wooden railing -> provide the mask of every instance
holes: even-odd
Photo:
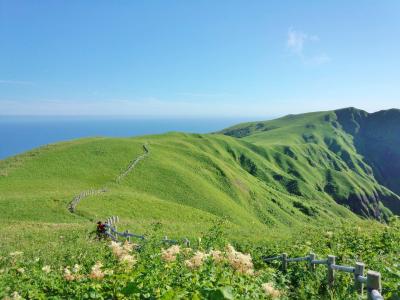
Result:
[[[96,190],[92,189],[85,191],[82,192],[73,198],[69,203],[67,207],[70,212],[74,213],[76,209],[76,207],[80,202],[80,201],[89,196],[97,195],[103,193],[105,193],[109,190],[105,187]],[[150,154],[150,152],[146,144],[144,146],[143,144],[143,149],[144,153],[129,163],[129,164],[126,170],[120,174],[119,174],[115,180],[116,183],[120,183],[122,179],[128,175],[140,161]]]
[[[75,211],[76,207],[81,200],[89,196],[97,195],[100,194],[108,192],[106,188],[101,188],[103,189],[97,189],[99,190],[92,189],[82,192],[73,198],[73,200],[69,203],[68,208],[69,211],[73,213]]]
[[[263,257],[264,262],[279,260],[281,261],[281,265],[282,271],[287,272],[288,263],[295,262],[308,261],[309,271],[314,271],[317,264],[318,265],[327,265],[327,280],[329,288],[333,286],[335,278],[335,271],[345,272],[353,274],[355,290],[362,293],[363,291],[364,283],[366,286],[368,300],[382,300],[384,299],[381,294],[381,273],[373,271],[368,271],[365,277],[364,275],[365,265],[359,262],[356,262],[355,266],[344,266],[336,264],[336,257],[332,255],[328,255],[327,259],[317,260],[315,254],[311,253],[307,256],[303,257],[289,258],[286,253],[281,254],[281,255],[273,257]]]
[[[144,153],[135,159],[128,165],[127,169],[118,176],[115,181],[118,183],[120,183],[122,179],[128,175],[139,162],[149,155],[149,150],[146,144],[144,146],[143,144],[143,149]]]
[[[293,262],[300,262],[304,261],[308,262],[309,271],[314,271],[317,265],[327,265],[327,278],[328,286],[331,287],[334,285],[335,277],[335,271],[344,272],[353,274],[354,282],[354,289],[359,292],[363,293],[365,283],[369,300],[382,300],[384,299],[381,294],[381,273],[369,270],[364,277],[365,265],[359,261],[353,266],[336,265],[336,256],[330,255],[325,259],[318,260],[313,252],[308,255],[309,256],[301,257],[289,258],[286,252],[280,255],[272,257],[263,257],[264,262],[280,260],[282,271],[286,272],[288,267],[288,263]],[[122,238],[130,242],[132,237],[145,240],[145,236],[132,233],[130,233],[128,229],[123,232],[118,232],[116,223],[120,222],[118,216],[113,216],[106,219],[106,230],[105,235],[116,241]],[[161,242],[169,244],[176,244],[180,241],[168,239],[166,235]],[[190,241],[186,238],[181,242],[188,247],[190,246]]]
[[[120,240],[118,238],[120,237],[130,242],[132,237],[144,240],[146,239],[145,236],[132,233],[130,233],[128,229],[123,232],[118,232],[117,229],[116,223],[120,221],[118,216],[113,216],[108,218],[105,222],[107,231],[106,229],[105,235],[111,238],[112,240],[116,241]],[[163,243],[170,244],[178,244],[179,242],[180,241],[169,239],[166,235],[162,241]],[[188,247],[190,246],[190,241],[186,238],[182,239],[182,243]]]

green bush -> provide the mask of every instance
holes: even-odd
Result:
[[[262,257],[287,252],[290,257],[305,256],[311,251],[323,258],[330,254],[336,255],[338,264],[352,265],[357,261],[364,261],[368,270],[375,270],[382,273],[383,294],[386,299],[398,299],[400,270],[398,247],[400,243],[400,224],[395,219],[392,224],[383,229],[342,227],[330,232],[305,230],[290,241],[279,241],[262,245],[236,244],[235,249],[227,244],[224,235],[223,222],[216,223],[189,248],[162,244],[159,225],[149,233],[145,242],[138,245],[115,245],[110,248],[110,241],[90,241],[97,244],[97,251],[90,252],[77,248],[75,253],[66,253],[65,264],[47,265],[43,259],[28,258],[25,254],[14,252],[0,258],[0,297],[5,299],[22,297],[32,299],[64,299],[68,298],[91,299],[279,299],[356,299],[351,275],[337,272],[334,288],[329,290],[326,284],[326,266],[317,266],[316,272],[309,272],[306,263],[302,262],[290,264],[285,274],[280,271],[280,261],[264,264]]]

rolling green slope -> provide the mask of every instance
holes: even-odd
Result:
[[[358,215],[382,220],[399,211],[400,198],[392,191],[377,181],[374,168],[369,165],[358,150],[353,136],[346,131],[335,112],[322,112],[285,117],[271,121],[242,124],[222,131],[223,134],[195,134],[173,133],[132,138],[97,138],[81,139],[47,146],[4,160],[0,162],[0,199],[2,252],[20,246],[41,249],[43,241],[62,236],[62,246],[68,247],[63,240],[78,241],[77,236],[84,237],[93,229],[93,222],[115,214],[121,217],[120,226],[142,234],[154,223],[162,222],[164,234],[174,238],[196,237],[208,229],[212,221],[223,218],[227,220],[228,235],[233,239],[256,241],[288,236],[306,228],[336,225],[348,222],[363,222]],[[90,189],[106,189],[104,193],[83,198],[78,204],[74,213],[68,212],[68,205],[77,194]],[[143,144],[150,152],[141,160],[120,180],[116,180],[135,159],[143,155]]]
[[[246,294],[249,299],[265,299],[262,283],[268,282],[280,287],[286,299],[330,298],[335,299],[354,299],[348,276],[337,274],[335,288],[325,292],[326,270],[318,267],[311,275],[305,272],[306,264],[292,264],[285,275],[262,263],[261,257],[286,252],[292,257],[300,257],[314,251],[320,257],[335,253],[340,264],[349,265],[361,260],[370,268],[382,273],[384,299],[397,294],[398,224],[394,219],[385,224],[378,222],[387,220],[393,213],[399,214],[400,200],[396,189],[398,181],[398,110],[371,114],[354,109],[293,115],[270,121],[241,124],[214,134],[199,134],[171,133],[130,138],[86,138],[46,146],[0,161],[0,297],[14,295],[13,290],[28,299],[61,298],[132,298],[136,297],[169,298],[174,295],[188,295],[193,292],[207,299],[222,287],[227,287],[239,298]],[[118,231],[128,230],[148,237],[140,249],[128,255],[136,263],[133,267],[116,260],[108,244],[94,239],[95,222],[113,215],[119,215]],[[227,243],[232,243],[244,252],[250,252],[254,265],[254,276],[240,273],[229,264],[208,261],[198,268],[190,270],[184,260],[201,251],[224,248]],[[170,262],[165,262],[160,247],[167,247],[159,241],[164,235],[177,240],[190,238],[192,250]],[[103,264],[105,277],[93,276],[94,267]],[[83,269],[72,273],[68,265]]]
[[[320,112],[297,115],[291,115],[271,121],[240,124],[222,131],[223,134],[233,136],[269,151],[268,160],[272,166],[278,167],[280,174],[274,174],[272,178],[289,192],[308,198],[319,199],[321,193],[348,207],[353,211],[364,216],[368,216],[380,219],[390,215],[388,208],[396,214],[400,214],[400,199],[394,187],[398,176],[390,177],[389,173],[398,175],[400,160],[396,149],[391,146],[399,144],[399,134],[400,115],[392,116],[385,126],[385,122],[378,126],[376,121],[365,126],[368,132],[374,132],[379,141],[369,141],[365,137],[363,141],[356,135],[352,135],[349,123],[353,124],[354,114],[369,115],[365,112],[351,108],[329,112]],[[378,155],[369,155],[369,152],[378,153],[368,149],[377,148],[391,149],[392,157],[385,158]],[[364,133],[364,126],[357,123],[360,132]],[[385,187],[385,182],[379,178],[391,178]],[[374,161],[373,168],[367,163]],[[364,148],[360,147],[361,142]]]
[[[237,139],[220,135],[203,135],[172,133],[163,135],[121,139],[105,138],[83,139],[40,148],[1,162],[0,195],[1,227],[1,239],[9,241],[8,247],[12,248],[17,241],[13,238],[23,228],[34,228],[35,238],[30,241],[30,246],[36,246],[36,239],[43,234],[48,238],[50,227],[55,235],[66,235],[66,228],[73,228],[83,235],[93,227],[93,221],[112,215],[120,215],[122,226],[140,233],[146,231],[153,222],[161,222],[164,226],[163,230],[171,237],[196,236],[205,231],[216,218],[227,218],[230,235],[254,240],[279,235],[278,231],[286,232],[291,228],[299,228],[303,225],[338,224],[339,220],[356,220],[356,216],[327,197],[318,200],[299,197],[277,184],[267,184],[269,162],[264,157],[263,149]],[[69,202],[83,190],[105,188],[109,192],[81,199],[74,215],[67,210]],[[151,152],[118,184],[115,180],[127,167],[131,161],[142,154],[145,143]],[[252,172],[252,164],[256,164],[266,178],[254,176]]]

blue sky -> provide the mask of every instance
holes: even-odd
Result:
[[[353,106],[371,111],[400,106],[400,1],[164,1],[36,1],[0,0],[0,115],[134,115],[173,116],[246,116],[261,117]]]

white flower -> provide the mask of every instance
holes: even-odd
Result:
[[[124,250],[121,246],[121,244],[117,242],[113,241],[111,241],[110,248],[111,248],[114,255],[119,258],[125,251]]]
[[[72,270],[74,272],[72,273],[77,273],[81,270],[81,266],[77,264],[75,264]]]
[[[213,260],[217,263],[221,262],[222,260],[223,262],[224,257],[222,252],[218,250],[211,250],[210,253],[209,253]]]
[[[234,247],[228,244],[226,248],[227,256],[229,262],[232,267],[237,271],[244,274],[253,275],[254,273],[254,268],[250,254],[244,254],[240,252],[235,250]]]
[[[126,252],[132,252],[133,248],[134,248],[134,244],[132,244],[127,241],[126,240],[122,246],[122,249]]]
[[[22,297],[21,297],[17,291],[14,291],[11,295],[11,299],[14,300],[20,300],[24,298]]]
[[[74,280],[75,278],[75,276],[71,274],[71,270],[70,272],[68,265],[65,269],[64,267],[64,274],[63,276],[65,280],[70,281]]]
[[[185,265],[191,269],[199,267],[203,264],[204,260],[210,255],[199,251],[197,251],[194,256],[190,259],[185,261]]]
[[[262,284],[262,288],[267,296],[271,297],[272,299],[276,299],[280,297],[281,296],[281,292],[279,290],[275,289],[274,285],[270,282]]]
[[[94,279],[99,280],[103,279],[105,275],[101,269],[101,267],[104,265],[100,262],[97,262],[92,268],[92,270],[89,276],[90,278]]]
[[[171,262],[176,260],[176,255],[180,253],[180,249],[179,245],[174,245],[172,246],[165,250],[166,249],[162,249],[161,252],[162,252],[161,256],[164,261]]]
[[[25,269],[21,267],[22,268],[18,268],[17,271],[18,273],[23,274],[25,273]]]
[[[42,267],[42,271],[46,273],[50,273],[51,271],[51,267],[48,265]]]
[[[113,275],[114,273],[115,272],[111,269],[106,269],[106,271],[105,269],[103,273],[106,275]]]
[[[135,263],[137,262],[134,256],[132,255],[126,254],[120,257],[120,262],[126,265],[127,267],[132,268]]]
[[[135,264],[137,260],[136,260],[134,255],[129,253],[133,250],[134,245],[126,241],[125,242],[121,247],[120,243],[112,241],[110,245],[110,247],[112,250],[113,254],[117,257],[120,262],[124,264],[128,267],[130,268]]]

